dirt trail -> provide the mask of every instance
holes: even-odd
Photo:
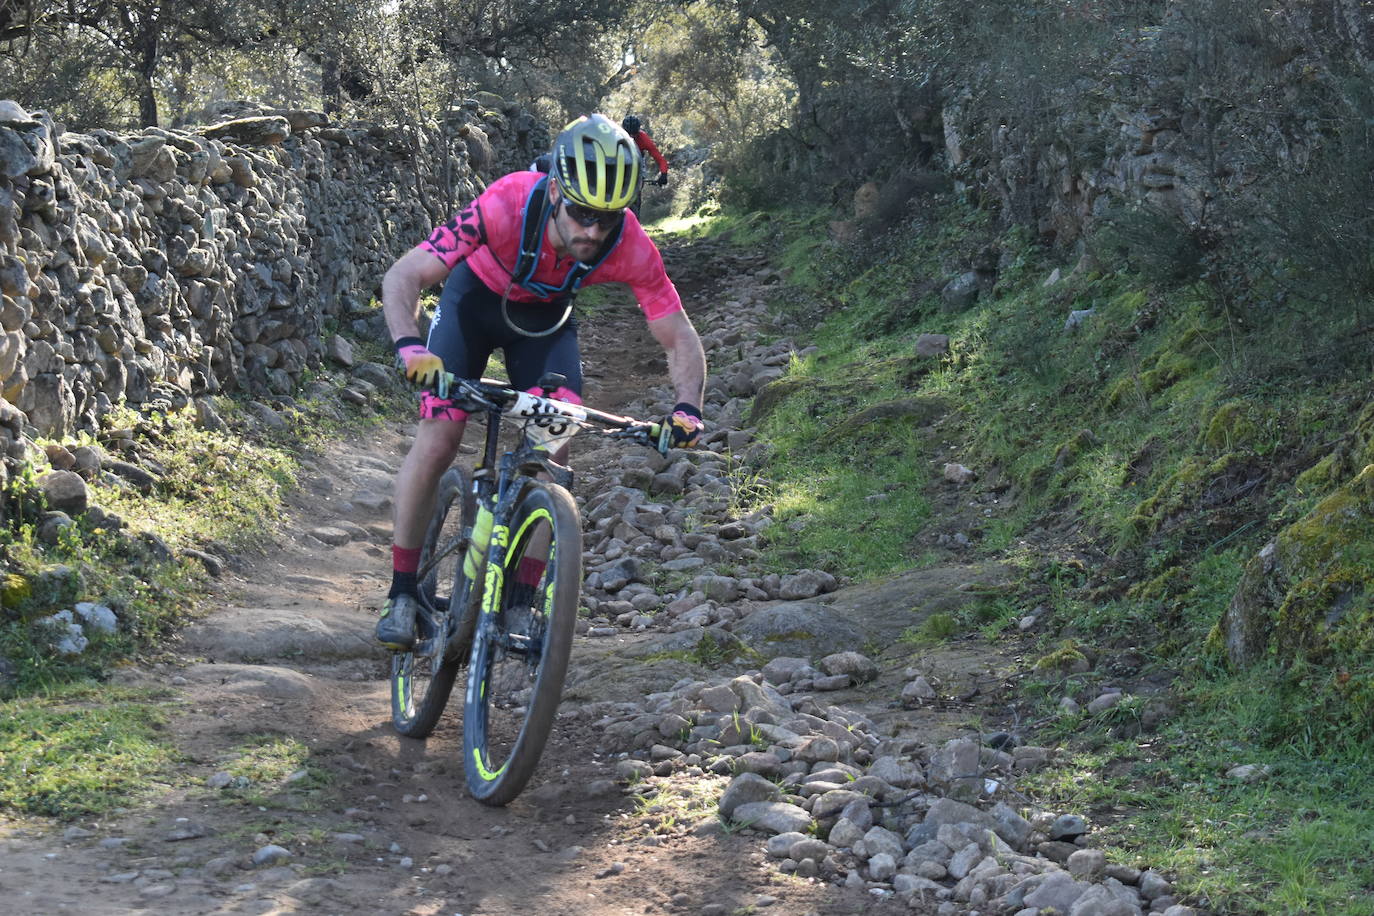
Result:
[[[390,518],[385,500],[361,499],[359,493],[387,493],[412,427],[402,423],[335,446],[313,461],[304,486],[284,510],[286,539],[262,556],[244,558],[224,580],[205,617],[185,634],[182,665],[124,675],[128,682],[172,685],[179,697],[170,727],[186,759],[180,783],[106,821],[59,828],[34,823],[12,827],[1,840],[0,890],[15,913],[157,914],[557,914],[908,913],[904,904],[782,873],[764,856],[760,836],[723,832],[713,810],[723,777],[698,777],[658,803],[635,803],[614,780],[613,760],[574,708],[562,715],[532,786],[510,807],[492,810],[465,797],[460,757],[460,695],[426,743],[399,738],[389,727],[385,656],[369,636],[389,578]],[[614,411],[664,380],[663,359],[636,313],[631,308],[583,323],[589,403]],[[296,779],[238,789],[208,787],[259,734],[293,737],[311,750],[306,768]],[[649,636],[628,631],[610,640],[578,638],[573,668],[623,656]],[[895,674],[841,698],[909,728],[916,723],[892,710]],[[952,655],[937,662],[990,695],[1000,676],[997,659]],[[689,311],[703,331],[711,326],[718,291],[708,283],[683,287]],[[670,270],[678,277],[706,274],[712,250],[669,250]],[[292,852],[284,865],[252,867],[254,853],[273,843]],[[349,542],[332,546],[305,533],[326,526],[353,532]],[[921,726],[934,733],[967,710],[928,712]],[[739,671],[701,671],[696,676],[730,677]],[[595,696],[585,679],[578,693]]]

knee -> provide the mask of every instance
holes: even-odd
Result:
[[[449,465],[457,455],[465,429],[465,424],[445,420],[423,421],[411,449],[411,453],[417,463],[422,467],[432,471],[441,471]]]

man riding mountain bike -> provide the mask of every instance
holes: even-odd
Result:
[[[646,130],[642,130],[640,118],[628,114],[622,121],[622,127],[635,143],[637,148],[651,157],[660,169],[656,184],[661,187],[667,186],[669,167],[668,163]]]
[[[395,483],[392,583],[375,638],[390,649],[405,650],[414,645],[420,551],[438,480],[457,456],[468,414],[452,405],[441,383],[446,372],[461,378],[480,378],[492,353],[501,348],[513,387],[535,392],[546,373],[558,373],[568,380],[552,397],[581,404],[582,376],[573,299],[582,284],[617,282],[629,285],[656,341],[664,348],[677,404],[666,420],[674,447],[693,447],[700,440],[706,366],[701,342],[663,265],[661,255],[628,208],[638,188],[639,156],[631,136],[602,115],[594,114],[569,122],[552,145],[550,173],[526,171],[505,175],[393,265],[383,279],[383,310],[405,377],[423,387],[417,433]],[[419,338],[418,312],[420,291],[445,280],[427,341]],[[536,584],[543,569],[518,569],[516,581]],[[566,444],[553,459],[566,462]]]

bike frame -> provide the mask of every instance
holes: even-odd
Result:
[[[474,556],[470,551],[477,518],[456,538],[432,556],[422,576],[445,556],[459,550],[464,556],[458,602],[449,601],[450,616],[456,607],[459,616],[451,620],[432,637],[447,642],[454,624],[468,619],[490,626],[501,599],[504,571],[501,561],[512,540],[507,522],[525,483],[544,473],[555,483],[572,490],[573,470],[554,461],[547,446],[535,446],[527,435],[516,448],[502,453],[499,442],[503,419],[515,409],[525,419],[527,429],[543,430],[546,442],[565,442],[579,427],[597,424],[614,436],[617,431],[647,439],[658,439],[657,448],[665,451],[664,428],[542,396],[516,391],[495,380],[482,379],[477,384],[448,376],[448,388],[457,389],[464,408],[486,413],[485,443],[470,478],[478,519],[483,512],[491,515],[490,537],[484,551]],[[448,646],[437,647],[424,645],[420,654],[448,653]]]
[[[584,429],[606,438],[631,440],[666,454],[672,429],[669,425],[621,417],[516,389],[495,380],[461,380],[447,375],[439,382],[439,394],[461,410],[486,415],[485,443],[471,472],[450,469],[443,474],[422,549],[430,555],[421,571],[422,636],[410,650],[392,656],[392,720],[400,734],[421,739],[431,734],[447,703],[466,653],[467,669],[463,723],[464,771],[472,796],[488,804],[505,804],[525,786],[548,739],[571,652],[582,561],[578,511],[570,493],[574,473],[553,459],[573,435]],[[522,665],[532,691],[523,710],[507,691]],[[509,417],[522,434],[515,447],[501,450],[501,425]],[[512,743],[491,732],[494,722],[508,729],[514,716],[521,723]],[[551,393],[567,381],[551,372],[540,379],[538,391]],[[445,582],[437,582],[440,560],[458,560],[455,569],[443,562]],[[451,590],[442,602],[442,586]]]

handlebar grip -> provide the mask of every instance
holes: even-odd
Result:
[[[666,456],[671,446],[671,428],[669,424],[661,423],[652,423],[649,428],[650,434],[655,444],[655,449],[662,455]]]

